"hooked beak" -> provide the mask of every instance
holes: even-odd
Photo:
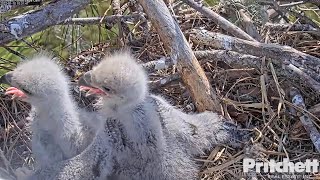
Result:
[[[91,71],[89,71],[87,72],[79,78],[78,82],[78,86],[92,87],[93,88],[91,84]]]
[[[0,83],[4,84],[11,85],[12,77],[12,72],[9,72],[5,74],[0,78]]]
[[[27,98],[26,94],[22,91],[15,87],[10,87],[6,90],[5,96],[6,95],[12,95],[12,99],[16,99],[17,98],[22,100],[26,98]],[[9,85],[11,86],[12,80],[12,76],[13,78],[12,72],[9,72],[5,74],[0,78],[0,83]]]
[[[86,96],[89,96],[94,94],[101,95],[105,95],[105,93],[101,90],[100,89],[95,87],[91,85],[91,71],[89,71],[84,74],[84,75],[80,77],[78,81],[78,85],[80,89],[80,91],[87,91],[86,94]]]

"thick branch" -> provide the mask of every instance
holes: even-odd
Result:
[[[242,39],[253,41],[257,41],[249,35],[238,27],[216,13],[210,9],[204,6],[197,3],[193,0],[181,0],[207,17],[211,19],[223,29],[237,37],[241,38]]]
[[[318,0],[303,0],[305,4],[306,3],[310,3],[314,4],[318,6],[320,6],[320,1]],[[281,2],[295,2],[300,1],[302,0],[278,0]]]
[[[139,14],[135,14],[131,15],[113,15],[105,17],[97,17],[79,18],[69,18],[59,24],[63,24],[84,25],[100,24],[103,23],[114,24],[118,22],[120,20],[126,21],[131,19],[136,20],[143,19],[144,17],[143,15]]]
[[[317,29],[308,24],[279,24],[267,23],[266,22],[265,27],[270,28],[270,30],[283,31],[291,30],[292,31],[313,31],[317,32]],[[318,34],[320,34],[319,31]]]
[[[217,100],[216,93],[213,92],[213,90],[200,65],[193,53],[187,41],[179,27],[178,23],[172,18],[168,9],[165,4],[162,0],[139,0],[139,2],[155,27],[158,33],[166,48],[171,54],[172,59],[177,63],[177,67],[181,75],[183,81],[189,90],[192,97],[198,110],[201,111],[209,110],[216,111],[220,111],[219,104]]]
[[[20,8],[28,6],[34,6],[39,5],[39,7],[42,3],[41,0],[32,2],[24,1],[25,2],[21,1],[17,2],[18,1],[11,1],[11,2],[7,0],[6,1],[2,1],[0,4],[0,14],[2,13],[6,13],[6,12],[14,10]]]
[[[194,53],[196,57],[200,62],[202,64],[206,62],[211,61],[217,62],[219,61],[223,62],[227,64],[233,68],[261,68],[262,58],[250,55],[239,53],[234,51],[224,50],[206,50],[204,51],[195,51]],[[273,63],[279,67],[276,72],[277,74],[288,78],[289,79],[296,79],[298,78],[302,80],[309,86],[313,89],[320,94],[320,82],[318,82],[313,79],[314,75],[312,74],[307,74],[302,71],[298,68],[291,64],[283,66],[285,67],[282,70],[283,64],[277,60],[273,60]],[[148,72],[152,72],[158,70],[165,69],[173,65],[171,58],[163,58],[156,60],[143,64],[143,66]]]
[[[273,44],[268,44],[244,40],[221,34],[217,33],[210,32],[205,30],[201,30],[193,29],[191,32],[190,37],[194,42],[198,44],[210,46],[219,49],[231,50],[234,51],[261,57],[262,56],[273,59],[279,60],[284,64],[292,64],[304,70],[308,74],[313,74],[307,71],[312,71],[317,72],[314,74],[319,74],[320,68],[320,59],[310,55],[301,52],[295,49],[288,46],[284,46]],[[313,77],[318,81],[319,77]]]
[[[2,33],[0,33],[0,44],[4,44],[10,42],[14,40],[23,38],[43,30],[51,26],[56,25],[62,23],[66,19],[70,17],[85,7],[89,4],[90,0],[72,0],[74,1],[66,0],[61,0],[54,3],[51,3],[44,7],[40,10],[31,12],[23,15],[12,18],[6,21],[0,23],[1,27]]]
[[[215,61],[213,62],[221,61],[229,65],[233,68],[242,68],[247,67],[257,68],[261,67],[261,62],[262,62],[261,58],[255,56],[243,54],[237,52],[224,50],[207,50],[203,51],[195,51],[195,54],[198,59],[203,63],[202,61]]]
[[[202,64],[209,61],[216,61],[214,62],[220,61],[224,62],[234,68],[240,68],[247,67],[260,68],[261,66],[261,58],[255,56],[243,54],[237,52],[225,50],[206,50],[204,51],[194,51],[194,53],[196,57],[200,62]],[[148,73],[153,72],[157,70],[161,70],[166,69],[174,65],[173,60],[169,57],[162,57],[162,58],[155,60],[142,64],[142,65]]]
[[[315,80],[307,74],[298,68],[291,64],[290,64],[285,68],[289,69],[296,74],[302,79],[305,80],[306,83],[315,90],[319,93],[320,93],[320,83]]]

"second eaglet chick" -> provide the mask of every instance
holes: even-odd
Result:
[[[243,134],[237,128],[237,126],[215,113],[209,112],[209,111],[197,114],[187,114],[171,105],[161,97],[153,94],[148,94],[148,88],[146,76],[143,69],[137,70],[143,72],[143,73],[128,71],[124,71],[125,69],[133,66],[133,64],[137,64],[133,57],[126,53],[116,55],[106,59],[105,61],[110,61],[103,66],[100,65],[91,71],[87,72],[79,81],[80,89],[87,90],[89,95],[94,94],[98,95],[101,99],[98,105],[101,109],[100,112],[107,114],[114,114],[114,110],[121,111],[121,107],[129,106],[134,103],[150,98],[155,104],[149,105],[159,113],[159,116],[168,129],[171,135],[177,139],[189,154],[196,155],[203,154],[205,150],[209,150],[215,145],[221,144],[236,147],[240,147]],[[120,88],[128,90],[126,94],[110,97],[117,91],[119,86],[124,86]],[[134,88],[130,88],[129,83],[136,83]],[[99,78],[105,78],[104,82],[99,82]],[[124,60],[127,64],[120,63]],[[124,77],[129,80],[125,82]],[[113,102],[113,98],[118,100]],[[110,77],[108,79],[104,77]]]
[[[51,58],[43,54],[41,54],[21,63],[17,67],[17,68],[1,77],[1,82],[8,84],[13,87],[8,88],[6,94],[13,95],[13,97],[18,98],[31,104],[32,108],[28,118],[30,119],[32,134],[32,152],[35,158],[36,169],[37,168],[73,157],[83,151],[92,141],[95,134],[94,130],[85,125],[86,120],[81,120],[81,118],[87,118],[93,116],[85,112],[78,113],[78,109],[70,94],[68,79],[64,74],[61,67],[56,64]]]
[[[197,174],[200,169],[199,165],[194,161],[194,153],[202,151],[204,144],[210,148],[210,143],[215,144],[229,142],[233,135],[234,129],[225,127],[224,123],[213,119],[212,136],[212,140],[207,137],[199,137],[210,133],[197,132],[200,130],[208,130],[201,127],[197,127],[197,124],[193,125],[189,116],[177,110],[167,103],[162,98],[148,94],[147,77],[144,71],[128,53],[120,53],[106,58],[89,72],[85,73],[83,77],[79,79],[79,85],[82,85],[81,89],[88,90],[88,94],[95,94],[101,98],[97,104],[100,114],[103,118],[101,119],[102,125],[97,134],[92,144],[83,152],[79,155],[73,158],[37,171],[30,179],[114,179],[109,176],[124,180],[172,180],[197,179]],[[197,142],[202,138],[206,138],[206,142],[202,143]],[[192,116],[202,118],[205,114]],[[181,132],[180,127],[186,132]],[[197,135],[193,135],[195,131]],[[192,136],[200,136],[195,138]],[[198,145],[202,147],[194,147]],[[219,116],[213,116],[215,118]]]

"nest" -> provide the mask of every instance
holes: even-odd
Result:
[[[265,174],[252,172],[248,174],[243,173],[242,159],[249,157],[261,161],[266,161],[273,159],[280,161],[287,157],[296,162],[303,161],[307,159],[319,159],[320,155],[315,148],[308,134],[300,120],[301,113],[309,114],[317,128],[320,128],[320,116],[303,110],[295,105],[289,95],[291,87],[296,87],[300,92],[308,109],[320,103],[320,95],[298,78],[288,78],[281,73],[281,68],[267,59],[264,60],[260,67],[237,67],[221,61],[198,59],[222,104],[223,114],[227,119],[234,121],[251,134],[250,142],[244,142],[244,148],[236,149],[225,146],[218,146],[211,150],[205,156],[195,157],[202,167],[199,176],[202,180],[217,179],[238,179],[242,178],[275,179],[274,177],[269,177]],[[30,107],[25,103],[11,100],[2,94],[0,103],[2,128],[1,134],[2,148],[12,169],[23,166],[32,166],[33,160],[31,156],[30,133],[24,125]],[[153,84],[152,93],[162,95],[171,103],[187,113],[198,112],[187,89],[177,74],[177,70],[175,66],[149,73],[150,84],[169,77],[174,77],[164,84]],[[134,34],[134,39],[123,37],[123,42],[129,46],[134,54],[142,63],[168,56],[163,45],[154,29],[146,33],[142,32]],[[95,46],[69,59],[65,64],[66,72],[75,80],[83,73],[89,70],[100,61],[102,57],[117,48],[118,43],[102,43]],[[300,33],[286,32],[273,30],[265,36],[272,36],[272,42],[291,46],[299,50],[319,58],[319,40],[315,40],[307,33]],[[176,15],[183,32],[191,28],[200,28],[227,34],[211,21],[190,8]],[[74,95],[81,106],[91,108],[92,99],[85,99],[75,86]],[[210,50],[210,47],[193,45],[193,50]],[[309,177],[320,178],[316,173]]]

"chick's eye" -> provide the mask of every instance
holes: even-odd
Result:
[[[21,90],[27,94],[32,94],[24,88],[21,88]]]
[[[105,89],[106,92],[110,92],[112,90],[110,88],[106,87],[102,87],[104,91]]]

